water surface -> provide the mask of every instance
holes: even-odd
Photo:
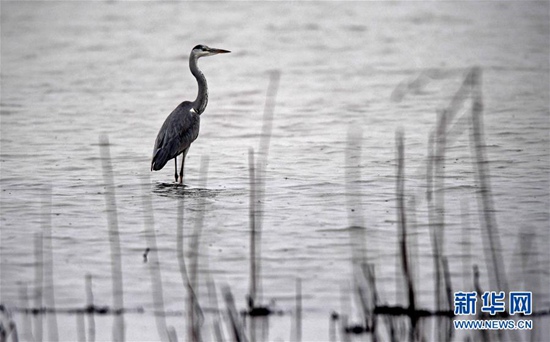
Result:
[[[327,2],[313,3],[192,2],[188,3],[4,2],[2,6],[1,143],[1,303],[21,306],[20,289],[25,284],[32,302],[36,274],[35,239],[42,229],[50,191],[54,283],[56,306],[73,307],[85,305],[84,275],[93,275],[95,303],[111,304],[111,260],[99,142],[101,133],[109,136],[121,243],[125,306],[152,309],[151,282],[143,254],[148,245],[144,228],[143,181],[152,197],[155,229],[167,311],[183,310],[185,297],[176,260],[177,201],[185,197],[185,242],[191,241],[195,221],[204,214],[200,253],[200,273],[230,286],[241,309],[248,289],[249,217],[248,149],[259,145],[266,91],[272,69],[281,71],[266,172],[262,243],[263,294],[266,301],[274,299],[279,307],[292,311],[296,278],[301,277],[304,296],[304,340],[328,340],[329,312],[346,310],[339,297],[352,280],[350,226],[363,220],[367,259],[376,265],[381,296],[389,303],[403,303],[404,295],[399,276],[395,194],[395,130],[402,129],[405,135],[406,192],[417,196],[416,229],[411,248],[417,252],[417,279],[432,279],[431,249],[425,198],[425,170],[429,133],[434,131],[437,110],[445,107],[461,84],[466,69],[478,65],[482,70],[485,134],[497,224],[510,284],[515,288],[548,283],[549,205],[549,3],[520,2],[370,3]],[[446,203],[445,245],[456,290],[471,285],[471,264],[480,263],[483,285],[488,288],[472,154],[467,125],[448,147],[445,173]],[[167,115],[180,101],[194,99],[197,88],[186,63],[191,47],[200,43],[233,51],[229,54],[199,60],[209,83],[210,102],[202,118],[201,134],[186,158],[186,189],[173,185],[173,167],[170,162],[164,170],[150,174],[150,157],[156,133]],[[127,339],[157,340],[153,317],[147,314],[127,316]],[[362,132],[354,182],[345,189],[347,138],[349,127]],[[402,81],[412,80],[427,69],[439,72],[426,86],[395,103],[390,97]],[[270,339],[288,340],[290,317],[275,318]],[[433,281],[423,281],[418,290],[422,307],[433,308]],[[537,308],[550,307],[548,288],[533,288]],[[76,338],[73,318],[59,330],[64,341]],[[534,257],[523,266],[521,240],[530,241]],[[201,157],[209,159],[206,185],[201,186]],[[169,322],[183,335],[177,316]],[[110,340],[110,327],[98,334]],[[464,235],[464,212],[468,219],[468,234]],[[537,274],[536,281],[528,282],[525,274]]]

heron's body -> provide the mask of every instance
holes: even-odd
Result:
[[[184,101],[177,107],[172,112],[167,118],[161,128],[157,136],[155,143],[152,165],[152,170],[156,171],[162,169],[169,160],[176,157],[188,149],[193,141],[197,139],[199,133],[200,123],[200,115],[195,112],[192,105],[192,102]]]
[[[170,159],[175,159],[176,170],[175,175],[176,181],[178,181],[177,166],[177,156],[183,154],[179,178],[179,183],[183,183],[183,173],[185,158],[192,142],[196,140],[199,134],[200,122],[200,116],[204,111],[208,102],[208,92],[206,80],[204,76],[197,65],[198,58],[222,53],[228,53],[229,51],[217,49],[212,49],[202,45],[197,45],[192,51],[189,60],[189,66],[198,83],[198,95],[194,102],[184,101],[167,117],[158,134],[155,143],[151,165],[151,170],[154,171],[162,169]]]

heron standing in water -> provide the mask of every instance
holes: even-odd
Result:
[[[189,59],[189,63],[190,71],[196,79],[198,84],[198,93],[197,97],[193,102],[185,101],[178,105],[166,119],[157,136],[155,143],[151,165],[151,171],[161,170],[172,157],[175,161],[175,181],[183,185],[183,175],[185,159],[190,147],[191,143],[197,139],[199,133],[200,121],[200,116],[204,111],[207,105],[208,99],[208,92],[206,78],[198,67],[197,62],[199,58],[224,53],[229,53],[230,51],[212,48],[204,45],[197,45],[192,50]],[[178,179],[177,164],[177,156],[182,154],[182,159],[180,171]]]

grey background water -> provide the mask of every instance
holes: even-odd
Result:
[[[303,279],[305,340],[327,340],[330,311],[342,309],[340,294],[351,282],[351,252],[348,227],[357,217],[349,217],[346,202],[349,196],[364,218],[368,259],[376,265],[381,296],[389,303],[400,303],[401,287],[397,284],[397,227],[395,221],[395,130],[402,128],[406,136],[406,190],[423,198],[428,137],[435,124],[436,110],[445,107],[461,83],[464,69],[476,65],[482,67],[486,142],[497,220],[505,262],[512,287],[534,291],[536,308],[550,307],[548,261],[550,191],[549,186],[549,7],[547,2],[416,2],[412,3],[356,2],[287,3],[247,2],[134,2],[1,2],[1,237],[1,303],[18,306],[20,285],[27,284],[31,298],[35,273],[34,238],[42,230],[45,193],[52,188],[52,240],[56,306],[72,307],[85,305],[84,276],[93,274],[95,303],[111,304],[110,253],[98,136],[109,135],[116,188],[126,306],[152,308],[149,274],[142,257],[145,246],[142,182],[150,182],[166,310],[184,310],[184,295],[175,255],[178,193],[160,186],[173,180],[173,164],[147,178],[154,138],[165,117],[180,101],[196,97],[196,84],[188,70],[187,57],[192,46],[200,43],[231,50],[232,54],[201,59],[200,64],[209,82],[210,102],[203,116],[200,136],[191,148],[186,165],[187,184],[198,189],[201,156],[209,156],[207,196],[186,196],[186,227],[192,227],[199,210],[199,198],[206,198],[200,267],[220,284],[230,284],[241,308],[248,289],[248,147],[258,147],[270,70],[281,70],[267,169],[262,245],[263,292],[265,300],[275,299],[280,308],[292,310],[296,276]],[[483,283],[488,288],[477,213],[475,183],[468,132],[458,136],[449,150],[446,170],[447,202],[446,251],[450,258],[453,284],[471,284],[470,263],[480,263]],[[431,251],[424,200],[418,200],[417,227],[413,248],[418,252],[418,279],[432,279]],[[350,125],[361,131],[361,178],[353,184],[354,193],[346,192],[344,175],[347,134]],[[389,99],[397,85],[418,75],[421,71],[436,68],[444,75],[397,103]],[[131,340],[158,340],[151,315],[128,316],[127,338]],[[433,281],[423,281],[419,290],[421,307],[433,308]],[[288,340],[289,317],[275,318],[273,339]],[[60,334],[65,341],[76,337],[75,319],[64,316]],[[527,235],[536,256],[525,266],[518,241]],[[468,248],[461,248],[463,212],[469,213],[472,234],[467,234]],[[541,288],[524,289],[526,273],[537,276]],[[110,328],[103,329],[97,339],[110,339]]]

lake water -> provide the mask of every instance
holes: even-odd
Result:
[[[9,307],[23,307],[22,288],[28,289],[29,307],[36,303],[37,256],[36,242],[50,219],[56,308],[82,307],[86,304],[85,275],[92,274],[95,304],[112,305],[111,254],[99,136],[108,135],[116,196],[122,262],[125,308],[144,308],[145,313],[125,315],[127,340],[157,340],[149,265],[142,260],[148,244],[144,218],[152,217],[141,199],[151,196],[165,307],[167,312],[185,311],[185,297],[176,256],[178,204],[185,197],[185,249],[192,240],[195,222],[204,216],[200,247],[200,298],[209,301],[203,281],[209,276],[219,285],[230,285],[239,309],[244,308],[249,284],[249,185],[248,148],[259,149],[267,90],[273,70],[280,70],[265,179],[261,249],[263,302],[273,301],[288,314],[272,318],[269,340],[289,340],[296,278],[302,279],[304,341],[328,340],[330,312],[352,310],[342,296],[352,286],[352,225],[362,225],[367,260],[376,266],[377,284],[383,303],[405,304],[399,260],[395,181],[396,167],[395,131],[405,132],[405,192],[416,199],[415,224],[409,247],[414,250],[419,307],[434,309],[432,253],[426,201],[426,164],[429,137],[436,125],[437,111],[447,106],[472,65],[481,67],[486,149],[495,216],[510,289],[533,291],[535,309],[549,310],[550,174],[550,129],[549,2],[424,2],[402,3],[370,2],[186,2],[1,2],[1,133],[0,142],[1,230],[0,241],[1,303]],[[490,291],[482,233],[473,155],[467,125],[448,144],[445,171],[445,247],[455,291],[472,289],[471,265],[480,265],[482,287]],[[161,172],[150,173],[150,159],[155,137],[166,116],[179,102],[196,98],[196,83],[188,69],[187,57],[193,45],[202,44],[229,50],[233,53],[199,60],[209,85],[209,104],[202,118],[201,132],[186,158],[186,190],[174,186],[172,161]],[[420,89],[413,89],[400,101],[392,100],[395,88],[431,69],[431,80]],[[60,340],[77,338],[76,320],[70,315],[58,315]],[[98,319],[97,340],[111,340],[110,317]],[[536,339],[549,339],[548,319],[535,321]],[[181,338],[185,335],[181,315],[167,317]],[[207,184],[201,186],[201,161],[208,157]],[[15,313],[15,319],[24,338],[25,315]],[[361,156],[346,167],[346,156]]]

